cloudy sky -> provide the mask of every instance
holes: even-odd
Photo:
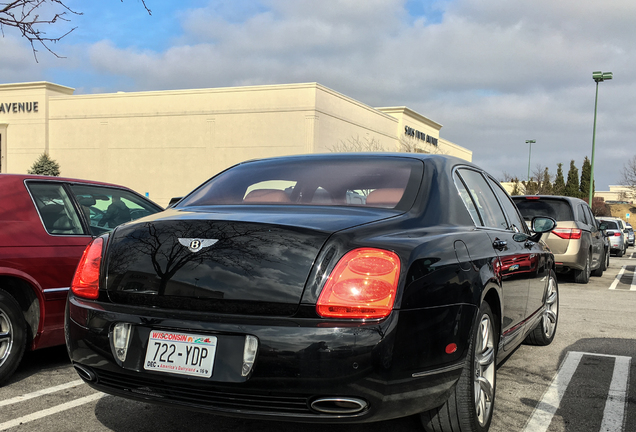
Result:
[[[439,0],[145,0],[153,15],[148,14],[139,0],[103,0],[97,1],[65,0],[68,6],[84,15],[70,15],[71,22],[46,29],[48,36],[55,36],[74,26],[76,30],[52,47],[61,59],[38,47],[37,63],[28,43],[7,27],[0,39],[0,83],[46,80],[74,88],[77,94],[123,91],[180,89],[307,82],[317,82],[371,106],[407,106],[444,125],[440,136],[472,150],[474,162],[501,179],[504,172],[524,179],[527,174],[529,150],[526,140],[535,139],[532,149],[531,172],[541,165],[556,173],[557,163],[562,162],[566,173],[572,159],[580,169],[585,156],[591,156],[595,90],[592,71],[613,71],[614,79],[600,84],[596,141],[595,170],[597,190],[606,190],[610,184],[617,184],[625,160],[636,155],[636,52],[636,3],[632,0]]]

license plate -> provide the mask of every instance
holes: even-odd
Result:
[[[217,338],[213,336],[155,330],[152,330],[149,336],[144,365],[144,369],[168,373],[211,378],[216,348]]]

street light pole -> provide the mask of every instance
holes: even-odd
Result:
[[[532,143],[536,143],[536,140],[525,140],[526,144],[529,144],[529,156],[528,167],[527,180],[528,184],[530,180],[530,172],[531,154],[531,149]]]
[[[590,177],[589,194],[589,205],[591,209],[593,205],[594,175],[594,168],[595,146],[595,136],[596,128],[597,112],[598,90],[598,83],[606,80],[610,80],[614,77],[612,72],[607,72],[595,71],[592,76],[596,84],[595,106],[594,111],[593,136],[592,146],[591,163]]]

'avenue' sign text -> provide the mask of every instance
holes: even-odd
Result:
[[[26,102],[0,103],[0,113],[16,113],[27,112],[25,113],[34,112],[38,112],[38,102],[37,101],[33,102]]]

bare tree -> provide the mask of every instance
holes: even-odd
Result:
[[[420,144],[417,139],[400,137],[397,149],[386,149],[375,137],[370,139],[365,137],[356,136],[350,138],[345,141],[341,140],[338,144],[327,148],[332,152],[384,152],[393,151],[409,153],[442,154],[446,154],[446,152],[440,149],[439,146],[428,143]]]
[[[623,168],[621,176],[620,184],[628,188],[632,199],[636,198],[636,156],[634,156],[626,162]]]
[[[437,154],[444,154],[448,153],[440,149],[438,145],[426,142],[421,143],[420,140],[410,137],[405,137],[403,136],[399,138],[399,152],[414,153]]]
[[[376,138],[367,139],[366,137],[361,139],[359,136],[349,138],[346,142],[342,140],[337,144],[328,148],[332,152],[336,153],[345,152],[385,152],[387,151]]]
[[[519,181],[517,176],[515,176],[503,170],[501,178],[498,180],[501,182],[514,182],[515,180]]]
[[[70,16],[83,14],[67,6],[63,0],[6,0],[0,2],[0,31],[3,37],[5,27],[15,28],[20,32],[21,36],[27,39],[31,46],[37,63],[37,46],[41,45],[52,54],[59,58],[61,57],[49,47],[56,43],[76,29],[76,26],[58,36],[49,36],[42,28],[50,27],[62,21],[71,22]],[[151,11],[147,6],[144,0],[140,0],[147,12],[151,15]]]

